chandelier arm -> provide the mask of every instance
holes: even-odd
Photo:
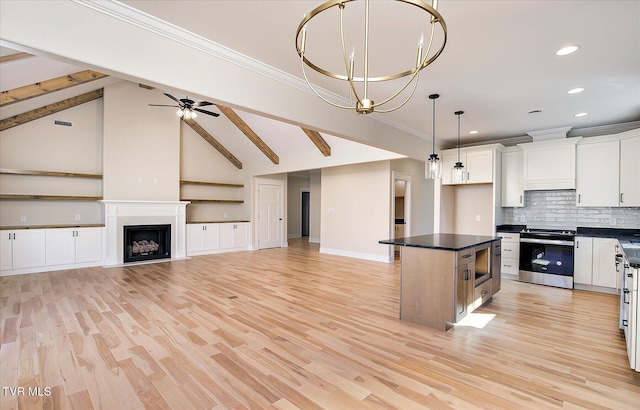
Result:
[[[415,80],[413,88],[411,91],[410,95],[399,105],[394,108],[390,109],[382,110],[376,110],[376,112],[382,113],[386,113],[394,111],[402,107],[403,106],[411,99],[417,88],[419,78],[418,76]],[[401,90],[392,97],[386,100],[379,104],[377,104],[373,107],[377,107],[391,100],[396,96],[410,84],[408,82]]]
[[[302,69],[303,75],[307,84],[314,94],[325,102],[337,108],[353,110],[355,108],[351,106],[344,106],[330,101],[318,93],[314,87],[310,82],[308,79],[306,72],[304,69],[304,62],[302,62]]]
[[[343,58],[347,74],[347,80],[354,96],[357,102],[354,106],[354,108],[357,104],[362,102],[358,94],[353,81],[353,66],[347,63],[346,51],[345,46],[344,35],[343,16],[344,4],[339,6],[340,28],[341,42]],[[351,101],[351,93],[350,95],[350,103]]]

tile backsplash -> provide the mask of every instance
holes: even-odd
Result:
[[[636,207],[619,208],[615,207],[576,207],[576,190],[557,190],[553,191],[525,191],[525,208],[503,208],[504,224],[525,224],[530,228],[575,229],[579,226],[590,227],[640,229],[640,208]]]

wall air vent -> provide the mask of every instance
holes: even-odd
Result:
[[[54,125],[64,126],[68,127],[72,127],[72,122],[66,121],[54,120]]]

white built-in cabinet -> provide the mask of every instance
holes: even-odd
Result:
[[[6,275],[36,272],[50,270],[70,269],[80,267],[95,266],[103,264],[103,245],[104,227],[76,227],[74,228],[57,228],[0,230],[0,275]]]
[[[187,224],[187,255],[192,256],[201,255],[231,250],[238,250],[247,249],[249,245],[249,231],[250,223],[246,222],[230,222],[228,223],[193,223]]]
[[[583,139],[577,147],[577,168],[576,201],[578,207],[631,207],[640,206],[640,166],[637,161],[640,156],[640,136],[620,139],[619,135],[614,136]]]
[[[45,258],[46,254],[45,245],[45,229],[21,229],[19,230],[4,230],[0,231],[1,238],[0,247],[0,270],[4,271],[17,269],[36,268],[45,266]]]
[[[574,252],[574,285],[586,285],[604,288],[608,288],[613,292],[620,287],[620,275],[615,257],[620,252],[618,240],[613,238],[575,237]]]
[[[460,149],[460,162],[462,162],[465,168],[466,176],[466,180],[463,184],[493,183],[494,165],[494,157],[495,149],[480,149],[473,147]],[[442,185],[454,185],[452,174],[453,167],[458,160],[458,149],[442,150]]]
[[[103,228],[94,227],[96,228],[69,228],[47,229],[45,233],[46,247],[46,265],[49,266],[75,264],[97,262],[101,262],[103,258]]]
[[[576,189],[576,143],[582,138],[578,137],[576,138],[570,138],[519,144],[518,145],[524,149],[523,169],[524,190],[541,190],[572,189]]]
[[[518,147],[509,147],[501,154],[502,160],[501,176],[502,180],[501,191],[501,207],[524,207],[525,197],[524,191],[523,170],[524,153],[522,149]]]
[[[497,235],[502,238],[501,249],[501,274],[517,276],[519,273],[519,259],[520,237],[519,233],[498,232]]]

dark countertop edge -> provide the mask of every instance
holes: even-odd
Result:
[[[640,229],[605,228],[578,227],[577,229],[576,236],[583,237],[592,237],[615,238],[621,240],[640,240]]]
[[[246,223],[251,222],[248,220],[214,220],[210,221],[187,221],[186,224],[200,224],[219,223]]]
[[[382,244],[399,246],[410,247],[422,248],[427,249],[434,249],[452,251],[459,251],[476,247],[477,246],[489,243],[496,241],[500,241],[503,239],[495,235],[495,237],[486,237],[491,239],[481,240],[470,245],[459,247],[454,247],[438,245],[430,245],[410,243],[408,244],[404,242],[397,242],[405,238],[402,238],[380,240],[378,243]]]
[[[496,226],[496,231],[499,233],[519,233],[523,230],[526,229],[526,225],[512,224],[502,224],[504,225],[500,225]]]
[[[102,224],[56,224],[54,225],[40,225],[18,226],[0,226],[0,230],[14,230],[35,229],[48,229],[71,228],[82,228],[103,227],[106,225]]]

